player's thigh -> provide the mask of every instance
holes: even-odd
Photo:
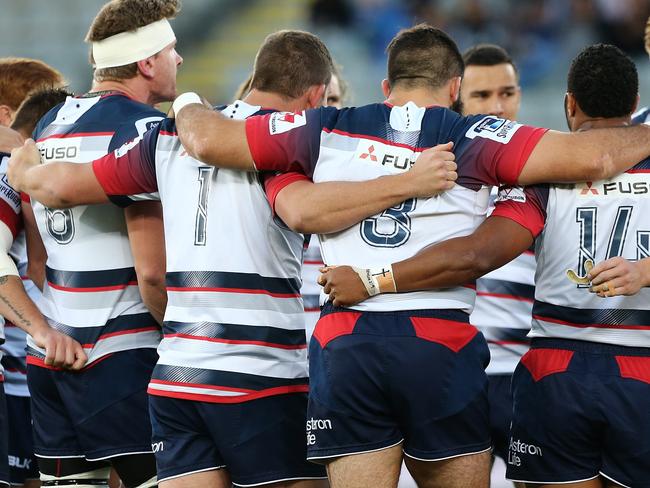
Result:
[[[398,483],[402,459],[402,446],[398,445],[389,448],[374,452],[344,456],[329,462],[327,466],[329,480],[331,488],[395,488]]]
[[[488,488],[490,479],[491,455],[490,451],[476,454],[467,455],[439,461],[419,461],[405,456],[405,463],[409,471],[420,488]]]
[[[222,469],[213,470],[190,474],[175,478],[165,480],[159,483],[159,488],[231,488],[232,485],[230,479],[226,470]]]

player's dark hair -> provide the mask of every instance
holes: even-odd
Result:
[[[62,86],[65,82],[61,73],[40,60],[24,58],[11,58],[0,58],[0,104],[9,106],[13,110],[17,110],[20,105],[30,92],[40,89]]]
[[[22,103],[16,112],[11,128],[25,134],[31,134],[39,120],[54,107],[65,101],[67,97],[73,94],[62,88],[53,88],[36,91],[29,95]]]
[[[86,42],[94,42],[103,40],[120,33],[131,31],[163,19],[175,17],[180,10],[180,0],[112,0],[103,6],[93,21],[86,36]],[[98,81],[131,79],[138,74],[137,63],[131,63],[123,66],[96,69],[94,73],[94,79]],[[94,64],[91,47],[90,62]]]
[[[567,91],[573,94],[578,105],[587,116],[609,118],[626,116],[632,113],[636,105],[639,84],[637,70],[635,65],[631,58],[614,45],[596,44],[583,49],[573,60],[568,74]]]
[[[493,66],[501,64],[510,64],[518,77],[518,70],[516,65],[506,50],[500,46],[492,44],[478,44],[466,50],[463,56],[465,67],[470,66]]]
[[[401,30],[391,41],[387,47],[386,51],[388,55],[388,80],[392,88],[398,84],[408,87],[427,86],[431,88],[439,88],[455,77],[462,76],[464,69],[464,62],[456,44],[446,33],[427,24],[420,24],[408,29]]]
[[[283,30],[268,35],[256,55],[253,77],[249,88],[279,94],[288,98],[297,98],[304,94],[311,86],[329,84],[333,70],[333,61],[327,48],[317,36],[307,32],[295,30]]]

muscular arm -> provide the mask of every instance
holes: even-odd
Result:
[[[1,259],[4,264],[0,273],[0,314],[31,336],[39,347],[45,348],[46,352],[45,364],[59,367],[63,366],[79,370],[85,363],[87,358],[80,344],[69,337],[50,328],[45,319],[36,306],[27,295],[15,266],[8,253],[14,238],[5,223],[0,222],[0,247]]]
[[[529,230],[510,219],[492,215],[472,235],[452,239],[427,247],[411,258],[391,264],[397,292],[404,292],[458,286],[469,282],[507,263],[529,248],[533,241],[533,236]],[[368,298],[368,292],[356,271],[349,266],[339,266],[327,270],[322,276],[320,282],[336,306],[350,306]]]
[[[29,278],[42,292],[46,278],[45,268],[47,259],[47,253],[38,230],[31,204],[27,202],[23,201],[21,207],[25,232],[28,261],[27,274]]]
[[[139,289],[144,302],[150,312],[158,322],[162,324],[167,301],[165,282],[166,261],[161,202],[150,201],[137,203],[125,209],[125,214],[131,250],[134,258]]]
[[[199,104],[191,104],[182,108],[176,116],[176,127],[181,141],[184,147],[191,156],[207,164],[224,168],[235,169],[246,171],[255,171],[255,166],[249,148],[246,136],[245,121],[229,119],[218,112]]]
[[[283,221],[293,230],[303,233],[321,234],[335,232],[348,228],[366,218],[381,212],[387,208],[397,205],[408,198],[433,196],[453,187],[456,177],[454,155],[450,152],[452,144],[448,143],[423,152],[415,164],[409,171],[396,175],[385,176],[371,180],[359,182],[328,182],[315,184],[308,180],[299,180],[284,187],[275,198],[274,209]]]
[[[593,129],[588,131],[569,133],[549,131],[542,137],[531,153],[516,183],[523,185],[545,182],[566,182],[595,181],[610,178],[628,169],[650,155],[650,126],[638,125],[631,127],[624,127],[601,129]]]

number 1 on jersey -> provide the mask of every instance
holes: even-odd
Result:
[[[207,209],[209,193],[212,181],[212,176],[216,168],[209,166],[203,166],[198,168],[199,193],[195,224],[195,237],[194,246],[205,246],[207,239],[208,207]]]

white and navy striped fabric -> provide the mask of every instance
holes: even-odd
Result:
[[[121,150],[94,162],[95,173],[104,190],[116,203],[124,204],[127,198],[158,195],[163,204],[167,263],[168,304],[165,315],[164,338],[158,350],[160,356],[149,386],[149,394],[190,400],[225,403],[246,401],[272,395],[308,391],[303,302],[300,296],[300,275],[304,237],[289,230],[274,218],[258,174],[218,169],[207,166],[188,156],[180,143],[172,120],[165,120],[159,127],[146,134],[138,144],[125,151]],[[226,115],[240,119],[257,112],[261,109],[238,101],[222,110]]]
[[[110,204],[76,207],[63,210],[51,210],[36,201],[32,201],[36,222],[48,255],[41,309],[51,326],[70,335],[81,343],[88,354],[89,364],[108,354],[131,349],[158,347],[161,335],[160,328],[146,308],[139,293],[133,259],[131,254],[123,211]],[[113,92],[103,95],[68,98],[65,103],[49,112],[38,124],[34,135],[45,163],[59,160],[80,163],[98,158],[136,138],[161,119],[161,114],[153,108],[130,99],[120,93]],[[28,339],[31,353],[27,360],[31,364],[42,365],[43,352]]]

